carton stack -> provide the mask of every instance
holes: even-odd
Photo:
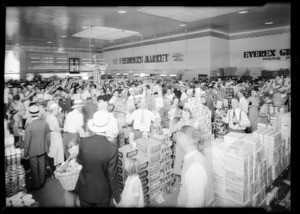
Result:
[[[153,134],[151,138],[161,141],[161,151],[162,157],[159,163],[161,167],[160,175],[160,189],[162,193],[168,192],[171,188],[175,178],[174,174],[173,165],[174,159],[172,158],[174,153],[174,148],[172,145],[171,135],[169,131],[163,129],[164,135],[161,135]]]
[[[206,148],[204,153],[207,158],[211,163],[212,175],[213,187],[215,202],[215,206],[220,207],[225,207],[226,205],[226,200],[225,179],[225,155],[227,150],[228,150],[230,143],[226,143],[223,141],[222,143],[214,144],[215,145],[210,148]]]
[[[246,207],[251,206],[252,202],[250,195],[252,195],[251,190],[252,190],[251,185],[251,180],[249,178],[251,174],[250,165],[253,159],[253,148],[251,144],[243,141],[238,140],[232,143],[231,144],[226,152],[225,159],[225,176],[226,206],[237,206]]]
[[[139,176],[142,184],[144,196],[144,202],[146,206],[149,205],[150,201],[149,188],[149,177],[148,179],[149,171],[149,163],[148,159],[147,159],[142,156],[138,154],[138,149],[133,147],[129,144],[118,149],[119,153],[118,154],[118,176],[119,184],[121,191],[124,189],[126,178],[127,180],[127,175],[126,175],[124,167],[125,167],[125,161],[131,158],[136,158],[137,160],[140,164],[140,169]]]
[[[266,159],[264,158],[263,147],[260,140],[252,134],[245,134],[240,140],[244,142],[248,143],[252,146],[252,150],[253,152],[251,157],[250,155],[249,164],[248,174],[249,188],[249,195],[251,203],[251,206],[256,207],[257,207],[260,202],[264,199],[266,192],[266,179],[267,175],[266,168]]]
[[[192,113],[192,116],[197,119],[198,123],[198,130],[200,134],[200,137],[198,147],[198,151],[202,152],[204,148],[209,147],[213,138],[212,130],[211,117],[211,112],[208,108],[208,107],[202,104],[201,99],[200,97],[196,97],[194,98],[189,98],[188,101],[188,105]]]
[[[140,138],[135,141],[139,152],[139,155],[148,160],[149,166],[148,171],[149,189],[150,203],[155,200],[157,196],[160,192],[160,188],[161,184],[160,180],[161,176],[161,166],[160,162],[162,158],[161,150],[164,139],[162,136],[159,140],[159,138],[153,138],[151,135],[148,139]]]

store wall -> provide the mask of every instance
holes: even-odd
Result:
[[[271,35],[240,39],[236,39],[230,40],[230,66],[233,67],[244,68],[248,68],[257,67],[263,70],[277,70],[281,68],[286,69],[290,68],[290,56],[281,56],[279,51],[283,49],[282,54],[283,55],[287,52],[285,49],[290,49],[290,33],[283,33],[279,34]],[[254,51],[264,51],[267,50],[276,50],[272,53],[269,53],[270,57],[260,57],[258,56],[254,57],[254,55],[251,56],[249,52]]]
[[[153,45],[149,45],[119,50],[104,52],[103,55],[106,61],[109,65],[108,69],[110,72],[127,73],[132,70],[135,73],[154,73],[158,72],[160,74],[175,74],[182,73],[184,79],[192,79],[193,77],[197,78],[198,74],[209,74],[210,70],[210,37],[203,37],[201,38],[197,38],[166,43],[164,43]],[[161,62],[145,62],[145,56],[159,55],[163,55],[168,54],[168,59]],[[124,64],[120,63],[120,58],[136,57],[137,56],[143,56],[143,63],[134,63]]]
[[[211,70],[215,70],[219,68],[226,67],[228,67],[230,63],[230,58],[229,45],[230,41],[227,39],[223,39],[215,37],[211,37],[210,40],[210,49],[211,53],[210,56]]]

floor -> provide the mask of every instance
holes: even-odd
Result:
[[[65,207],[64,190],[58,180],[55,178],[48,177],[46,181],[45,186],[41,189],[37,191],[30,191],[27,193],[32,194],[34,200],[35,199],[40,205],[40,207]],[[170,195],[164,195],[163,197],[165,201],[163,203],[153,202],[150,207],[175,207],[177,202],[177,199],[179,192],[178,188]]]

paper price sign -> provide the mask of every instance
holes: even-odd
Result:
[[[150,125],[149,125],[146,123],[140,123],[140,131],[145,132],[151,131],[150,130]]]
[[[134,140],[134,134],[135,133],[131,132],[129,134],[129,142],[133,142]]]

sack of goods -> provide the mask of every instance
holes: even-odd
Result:
[[[55,177],[59,180],[62,186],[65,190],[70,191],[74,190],[79,176],[80,172],[82,168],[82,165],[78,164],[75,159],[68,159],[68,160],[61,164],[59,168],[54,172]]]

